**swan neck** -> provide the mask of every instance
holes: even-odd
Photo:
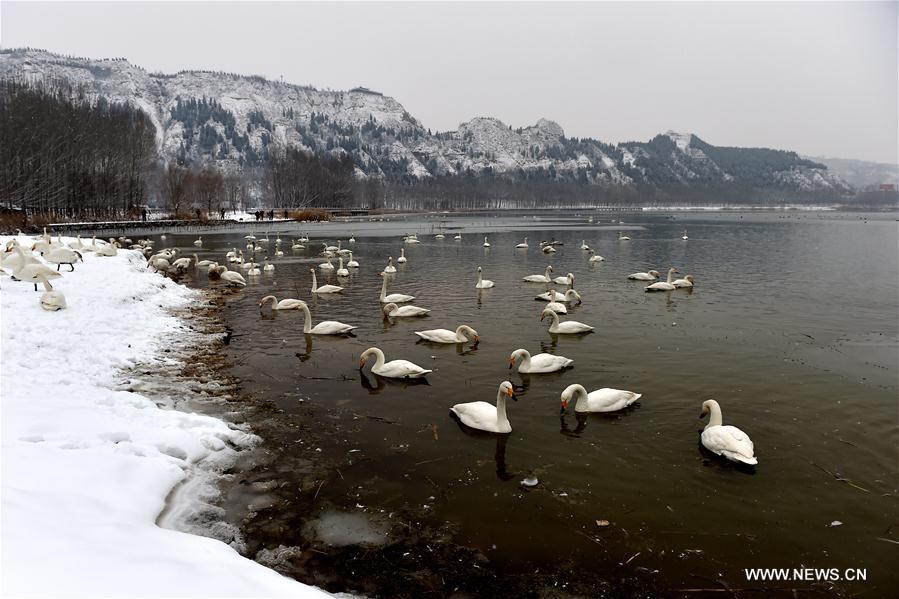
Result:
[[[385,356],[382,350],[378,348],[374,348],[374,353],[376,357],[376,361],[374,367],[375,368],[380,368],[384,366],[385,362]]]
[[[501,389],[497,393],[496,407],[497,413],[497,423],[498,427],[502,428],[504,424],[508,424],[509,423],[506,412],[506,396]]]
[[[387,282],[386,276],[384,276],[382,280],[382,286],[381,290],[380,299],[383,300],[386,298]]]
[[[674,271],[670,269],[668,273],[667,279],[667,283],[672,283]]]
[[[306,335],[311,332],[311,314],[309,308],[304,304],[301,306],[304,314],[304,322],[303,331]]]
[[[576,388],[577,399],[575,407],[575,411],[587,411],[588,394],[585,388],[581,385],[577,385]]]
[[[530,367],[531,361],[531,355],[525,350],[522,355],[521,363],[519,367],[519,371],[523,366],[526,370]]]
[[[720,407],[717,403],[713,403],[710,407],[710,416],[709,423],[706,428],[716,426],[721,426],[723,423],[722,413]]]
[[[317,289],[317,285],[316,274],[314,270],[312,272],[312,292],[314,293]]]

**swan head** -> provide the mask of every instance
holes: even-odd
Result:
[[[581,297],[577,291],[573,289],[569,289],[566,293],[566,300],[570,301],[572,299],[576,299],[579,306],[582,302]]]
[[[678,273],[679,273],[679,270],[675,267],[670,267],[669,272],[669,274]]]
[[[259,302],[259,306],[261,307],[266,303],[270,301],[274,304],[277,302],[276,297],[272,295],[270,295],[263,297]]]
[[[510,398],[517,402],[517,398],[514,393],[514,388],[511,382],[507,381],[503,381],[499,387],[499,394]]]
[[[541,315],[540,320],[543,321],[548,314],[551,318],[555,316],[555,312],[545,307],[541,313]]]
[[[393,311],[398,309],[398,305],[395,303],[389,303],[385,305],[384,305],[382,309],[385,315],[385,316],[389,316]]]
[[[580,384],[571,384],[562,393],[560,399],[560,414],[564,414],[568,407],[571,401],[583,388]]]
[[[364,367],[369,357],[373,355],[376,355],[378,351],[377,348],[371,347],[364,351],[360,356],[359,366],[360,370]]]
[[[654,270],[651,270],[647,273],[657,278],[661,275],[660,274],[658,271]]]
[[[467,325],[460,325],[457,330],[457,334],[464,333],[470,336],[472,340],[475,344],[479,343],[480,339],[478,332],[474,329]]]
[[[692,275],[688,275],[684,278],[692,284],[694,281],[694,279]]]
[[[516,364],[518,360],[523,360],[528,353],[525,349],[518,349],[513,352],[510,356],[510,362],[509,369],[513,368],[515,364]]]
[[[702,419],[708,414],[709,414],[716,410],[720,412],[720,406],[716,400],[705,400],[702,405],[702,409],[699,418]]]

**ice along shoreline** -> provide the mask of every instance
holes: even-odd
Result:
[[[57,312],[43,311],[32,285],[3,277],[0,359],[2,406],[2,595],[7,596],[270,596],[311,597],[328,595],[249,560],[221,541],[158,526],[157,521],[203,524],[194,517],[213,491],[212,480],[233,461],[237,452],[259,442],[250,432],[211,416],[181,411],[176,387],[162,383],[184,366],[185,349],[204,338],[179,312],[207,302],[204,295],[147,270],[142,254],[121,249],[116,257],[87,256],[73,271],[52,282],[66,297],[68,308]],[[20,235],[17,240],[28,248],[35,240]],[[176,503],[167,508],[166,500],[175,488]],[[0,237],[4,246],[13,237]]]

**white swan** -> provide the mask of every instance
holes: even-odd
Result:
[[[288,298],[278,301],[274,295],[269,295],[264,297],[260,300],[259,305],[261,307],[270,301],[272,304],[272,310],[296,310],[301,309],[302,302],[301,300]]]
[[[556,301],[551,302],[546,305],[545,309],[551,310],[559,314],[567,314],[567,303],[576,300],[579,306],[582,302],[581,297],[577,291],[573,289],[568,289],[563,297],[565,298],[562,302]]]
[[[546,291],[536,296],[535,295],[535,299],[549,302],[564,302],[566,299],[566,295],[560,292],[550,289]]]
[[[623,409],[631,405],[643,395],[634,392],[609,388],[603,388],[589,392],[581,385],[572,383],[561,393],[561,406],[560,413],[564,413],[573,397],[577,397],[575,412],[611,412]]]
[[[655,270],[651,270],[647,272],[639,272],[631,274],[627,278],[631,280],[654,281],[658,279],[661,273]]]
[[[397,272],[396,268],[393,264],[393,258],[389,256],[388,261],[388,265],[384,268],[383,273],[392,274]]]
[[[323,321],[314,326],[311,326],[311,314],[307,304],[301,301],[300,309],[304,312],[304,325],[303,330],[304,334],[323,335],[339,335],[348,333],[357,328],[357,327],[334,321]]]
[[[587,245],[585,240],[582,240],[582,243],[580,247],[581,250],[589,250],[591,249],[589,245]]]
[[[526,349],[516,349],[510,356],[510,363],[509,368],[512,369],[519,361],[518,372],[525,374],[534,374],[555,372],[564,369],[572,364],[574,361],[563,356],[559,356],[546,353],[542,353],[532,356]]]
[[[95,255],[103,257],[113,257],[117,255],[117,251],[118,247],[116,243],[109,243],[99,247],[95,251]]]
[[[262,270],[265,272],[272,272],[275,270],[275,266],[269,262],[267,256],[264,260],[264,265]]]
[[[476,284],[476,289],[482,289],[493,288],[495,285],[494,281],[485,279],[482,278],[482,269],[479,265],[477,268],[478,280]]]
[[[404,306],[400,307],[395,303],[388,303],[383,306],[383,311],[385,316],[394,317],[411,317],[424,316],[428,314],[431,310],[415,306]]]
[[[557,277],[553,279],[553,283],[560,285],[567,285],[573,287],[575,280],[575,276],[569,272],[566,276],[562,277]]]
[[[541,322],[548,314],[553,322],[549,328],[549,333],[560,334],[573,334],[590,332],[594,330],[594,327],[585,324],[577,321],[572,321],[560,322],[558,315],[553,310],[544,309],[541,314]]]
[[[193,243],[193,245],[199,247],[203,244],[202,238],[200,235]]]
[[[694,279],[692,275],[687,275],[683,278],[674,280],[672,284],[673,284],[675,288],[693,288]]]
[[[462,240],[462,236],[461,233],[459,233],[455,235],[453,239],[456,241],[460,241]]]
[[[177,273],[181,274],[189,268],[191,264],[191,260],[188,256],[174,260],[171,264],[171,266]]]
[[[687,234],[687,231],[685,230],[682,236],[683,241],[684,240],[688,240],[689,238]]]
[[[674,273],[678,272],[677,268],[671,267],[668,272],[667,281],[663,282],[657,282],[650,285],[645,288],[645,291],[649,292],[658,291],[669,291],[675,289],[672,279]]]
[[[49,311],[57,311],[66,308],[67,304],[64,296],[60,291],[52,290],[48,290],[41,295],[40,302],[42,309]]]
[[[618,231],[618,240],[621,241],[627,241],[632,239],[628,236],[623,235],[622,236],[621,231]]]
[[[498,388],[495,406],[487,402],[480,401],[456,404],[451,408],[451,412],[455,414],[463,424],[471,428],[496,433],[510,433],[512,429],[506,414],[506,397],[517,401],[511,382],[503,381]]]
[[[375,363],[372,367],[371,371],[377,375],[390,378],[413,379],[422,378],[433,371],[425,369],[407,360],[394,360],[385,363],[385,356],[382,350],[376,347],[371,347],[363,352],[360,357],[360,369],[362,369],[370,356],[374,355],[376,359]]]
[[[351,236],[348,240],[349,243],[354,244],[356,241],[354,236]]]
[[[401,256],[397,258],[397,263],[405,263],[407,262],[407,258],[405,256],[404,252],[404,248],[401,248]]]
[[[342,292],[344,288],[339,286],[327,284],[320,287],[317,286],[317,281],[316,276],[315,269],[310,269],[312,276],[312,288],[311,290],[313,294],[329,294]]]
[[[196,253],[193,254],[195,268],[196,267],[207,267],[215,262],[207,259],[200,261]]]
[[[259,276],[261,273],[261,269],[257,266],[260,266],[256,263],[253,263],[250,269],[248,270],[247,275],[250,276]]]
[[[516,245],[516,249],[526,249],[529,247],[528,242],[528,237],[525,237],[523,242]]]
[[[441,233],[439,233],[435,235],[435,239],[444,239],[445,237],[445,235]]]
[[[226,270],[220,273],[220,279],[226,282],[229,286],[238,287],[246,287],[246,281],[240,273],[235,271]],[[225,267],[218,267],[221,268],[227,268]]]
[[[547,254],[556,253],[557,250],[552,245],[546,244],[547,245],[543,245],[541,249],[543,253]]]
[[[465,334],[469,334],[476,345],[479,342],[480,338],[476,330],[467,325],[462,324],[454,332],[446,329],[438,329],[422,331],[416,331],[413,333],[422,339],[436,343],[451,344],[465,343],[469,341]]]
[[[291,246],[292,251],[293,250],[300,250],[305,249],[305,245],[304,245],[297,240],[295,240]]]
[[[591,249],[589,251],[590,257],[588,261],[589,262],[600,262],[605,260],[602,256],[595,253],[595,250]]]
[[[483,247],[491,247],[490,242],[489,244],[488,239],[486,235],[484,238]]]
[[[337,277],[348,277],[350,273],[349,273],[348,269],[344,267],[343,258],[341,255],[339,258],[339,267],[336,272]]]
[[[710,414],[710,421],[705,427],[701,435],[701,441],[704,447],[713,453],[731,460],[751,465],[756,465],[758,461],[754,454],[754,446],[748,435],[737,427],[722,424],[722,414],[718,402],[714,400],[706,400],[702,405],[701,419],[705,414]]]
[[[349,254],[349,260],[347,263],[347,267],[350,268],[359,268],[359,262],[354,259],[352,251]]]
[[[543,275],[529,275],[523,278],[524,281],[528,282],[543,283],[547,283],[551,282],[550,273],[553,272],[553,268],[550,264],[549,266],[547,266]]]
[[[45,290],[49,291],[53,289],[49,281],[51,279],[61,278],[62,274],[42,264],[29,263],[20,266],[19,268],[13,271],[11,276],[15,279],[34,284],[34,290],[37,291],[37,283],[43,283]]]
[[[404,303],[413,301],[415,297],[410,295],[400,294],[393,294],[387,295],[387,277],[382,273],[379,274],[383,277],[381,292],[380,291],[380,303]]]
[[[323,270],[334,270],[334,266],[331,262],[331,257],[329,256],[326,263],[323,263],[319,264],[319,268]]]

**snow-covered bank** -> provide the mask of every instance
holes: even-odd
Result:
[[[160,408],[152,399],[120,388],[123,369],[156,360],[163,364],[173,361],[162,352],[174,337],[194,334],[169,310],[202,300],[199,294],[147,270],[139,252],[120,250],[116,257],[99,257],[88,253],[72,272],[52,281],[54,288],[65,293],[68,308],[54,313],[43,310],[32,284],[2,278],[0,298],[0,415],[2,419],[2,518],[0,592],[3,596],[227,597],[240,596],[328,596],[244,558],[220,541],[161,528],[156,523],[170,492],[201,464],[225,461],[232,447],[247,447],[255,438],[213,417]],[[32,239],[19,236],[20,241],[30,247]]]

